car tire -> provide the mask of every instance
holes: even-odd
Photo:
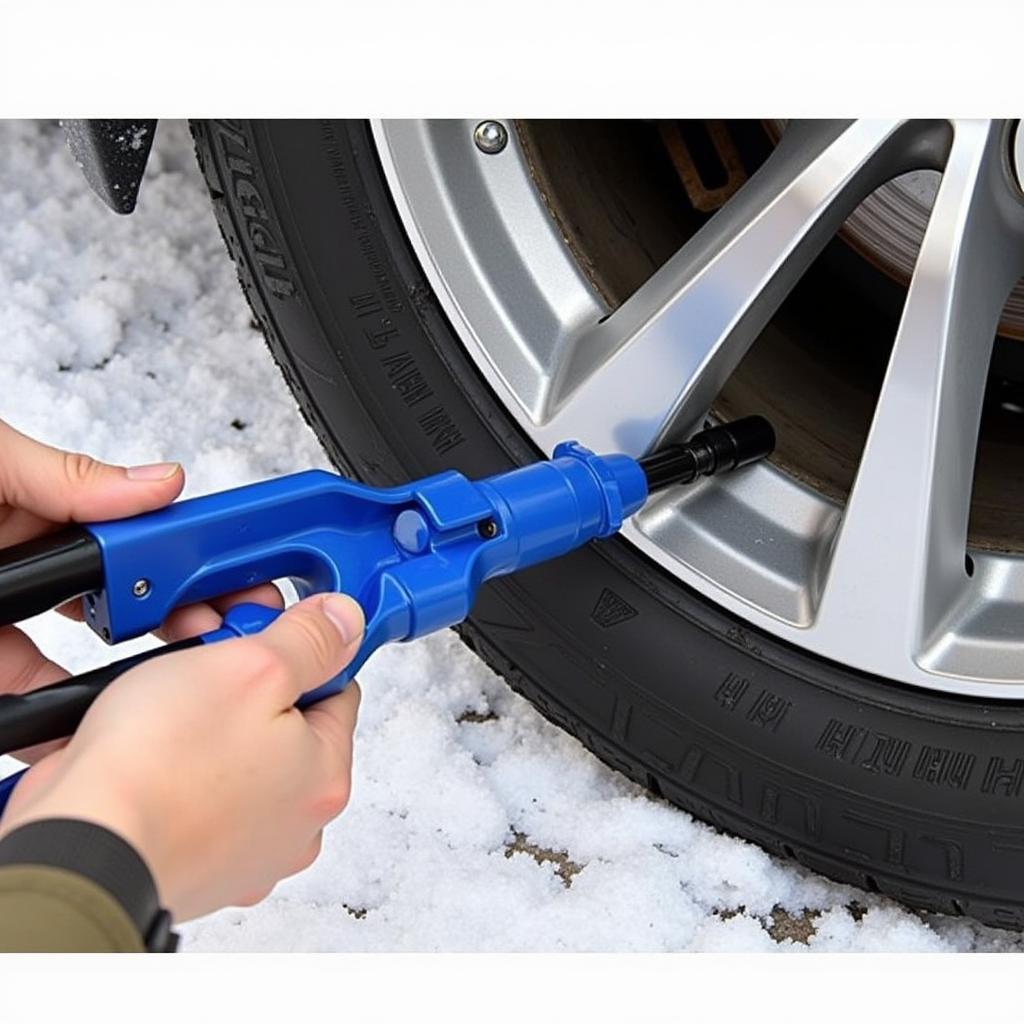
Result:
[[[484,587],[472,616],[459,630],[465,642],[539,709],[608,764],[701,819],[835,879],[890,896],[910,906],[1012,928],[1024,927],[1024,716],[1013,704],[939,695],[859,673],[803,652],[753,628],[681,584],[618,537]],[[372,484],[389,484],[452,467],[476,478],[539,457],[469,359],[420,269],[391,201],[368,124],[357,121],[203,121],[193,125],[198,155],[224,237],[249,303],[300,406],[338,468]]]

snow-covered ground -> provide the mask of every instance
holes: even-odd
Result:
[[[613,773],[514,694],[450,634],[379,652],[364,671],[352,805],[328,831],[320,861],[251,910],[228,910],[183,927],[185,950],[949,950],[1022,948],[1015,937],[959,920],[918,916],[876,896],[827,882],[692,819]],[[125,219],[112,214],[89,192],[54,124],[0,121],[0,416],[38,438],[128,464],[180,459],[189,474],[188,494],[200,493],[326,463],[252,324],[202,186],[184,124],[162,122],[136,214]],[[86,630],[50,614],[31,623],[30,630],[53,656],[76,671],[109,659],[109,651]]]

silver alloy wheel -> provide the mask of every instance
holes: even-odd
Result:
[[[612,314],[577,264],[543,203],[514,130],[500,153],[484,153],[473,143],[477,121],[376,122],[374,129],[382,164],[404,226],[443,307],[471,356],[525,431],[544,452],[571,436],[598,450],[638,453],[700,424],[720,388],[792,287],[855,207],[878,186],[904,172],[932,168],[942,175],[854,486],[844,509],[771,465],[661,496],[630,521],[625,536],[666,569],[735,615],[803,649],[882,677],[945,691],[1019,700],[1024,696],[1024,558],[972,551],[973,574],[965,568],[967,525],[983,393],[995,333],[1006,298],[1024,271],[1024,203],[1011,164],[1013,124],[1000,121],[910,122],[791,122],[774,152],[730,202]]]

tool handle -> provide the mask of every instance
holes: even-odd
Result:
[[[200,645],[253,634],[262,630],[280,614],[278,610],[244,602],[229,609],[220,628],[211,632],[139,653],[49,686],[23,694],[0,696],[0,754],[9,753],[42,743],[64,738],[73,733],[94,701],[111,682],[135,666],[154,658]],[[0,816],[25,771],[0,779]]]
[[[88,592],[101,589],[104,582],[101,550],[95,538],[82,526],[69,526],[59,531],[0,550],[0,625],[12,624],[48,610],[66,601]]]
[[[201,637],[194,637],[133,655],[60,682],[27,693],[0,695],[0,753],[8,753],[38,744],[67,737],[73,733],[93,702],[112,681],[132,668],[154,657],[195,646],[203,642]]]
[[[73,733],[93,702],[110,682],[131,668],[157,655],[166,653],[169,647],[162,647],[129,657],[49,686],[23,694],[0,695],[0,753],[9,753],[42,743],[64,738]],[[14,790],[28,769],[24,769],[0,780],[0,815],[2,815]],[[199,638],[193,638],[169,646],[181,650],[201,642]]]
[[[241,603],[228,610],[219,629],[136,654],[63,681],[23,694],[0,695],[0,754],[9,753],[37,744],[63,738],[73,733],[93,702],[112,681],[132,668],[153,658],[201,645],[258,633],[278,617],[279,610],[251,603]]]

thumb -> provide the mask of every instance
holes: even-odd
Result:
[[[285,695],[286,706],[291,706],[300,695],[324,683],[343,669],[353,658],[362,642],[365,625],[364,614],[359,604],[349,596],[342,594],[324,594],[311,597],[291,607],[256,637],[252,638],[254,642],[272,649],[284,667]]]
[[[54,522],[95,521],[133,515],[159,508],[173,501],[184,485],[184,475],[178,463],[164,463],[126,468],[102,463],[86,455],[68,452],[37,442],[0,420],[0,501]]]

